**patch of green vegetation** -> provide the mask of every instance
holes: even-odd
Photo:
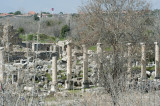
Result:
[[[42,43],[55,42],[56,40],[56,38],[52,36],[50,36],[43,34],[39,34],[39,41]]]
[[[87,49],[91,50],[96,51],[97,47],[96,49],[96,46],[92,46]]]
[[[59,25],[63,22],[59,21],[58,24]]]
[[[80,65],[80,60],[77,60],[76,65]]]
[[[63,88],[63,86],[62,85],[58,85],[58,88]]]
[[[25,32],[23,28],[21,27],[19,27],[17,31],[19,32],[17,33],[23,34]]]
[[[48,81],[52,81],[51,75],[48,73],[46,73],[45,76],[47,77]]]
[[[68,79],[67,78],[63,73],[61,79],[64,80]]]
[[[23,40],[21,41],[25,41],[26,40],[26,36],[22,34],[19,34],[19,38]]]
[[[33,40],[37,40],[37,35],[35,34],[28,34],[27,36],[27,40],[32,41]]]
[[[66,38],[64,37],[59,37],[59,40],[62,41],[66,40]]]
[[[48,68],[51,69],[51,65],[48,65]]]
[[[44,23],[46,23],[46,26],[53,26],[54,22],[53,20],[48,20]],[[51,17],[52,17],[52,16],[51,15]]]
[[[152,71],[151,72],[155,70],[155,66],[151,66],[153,67],[146,67],[147,72],[148,71]],[[141,67],[132,67],[132,71],[142,70],[141,69]]]
[[[155,66],[151,66],[153,67],[146,67],[147,72],[148,71],[152,71],[151,72],[155,70]]]
[[[111,47],[107,47],[106,49],[105,47],[105,51],[112,51],[112,48]]]
[[[91,68],[88,68],[88,72],[91,72],[92,71]]]
[[[63,27],[62,25],[61,32],[61,36],[62,38],[66,37],[66,33],[70,31],[70,27],[68,25],[64,25]]]
[[[76,94],[81,92],[81,90],[69,90],[70,93],[75,93]]]
[[[55,96],[54,95],[50,95],[46,97],[45,100],[46,101],[56,101],[57,100]]]
[[[59,57],[59,61],[60,60],[63,58]]]
[[[59,70],[59,74],[60,73],[66,72],[63,70]]]
[[[83,72],[82,69],[79,73],[79,77],[83,77]]]
[[[132,71],[142,70],[141,69],[141,67],[132,67]]]

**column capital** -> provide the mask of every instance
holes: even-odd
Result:
[[[128,47],[129,46],[133,43],[127,43]]]
[[[66,44],[68,45],[72,45],[72,42],[71,41],[67,41]]]
[[[154,42],[155,45],[158,45],[158,42]]]
[[[101,43],[97,43],[97,47],[98,46],[104,45]]]
[[[143,42],[141,42],[140,45],[145,45],[145,43]]]
[[[85,47],[87,46],[84,44],[82,44],[83,49]]]

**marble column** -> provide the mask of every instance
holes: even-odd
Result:
[[[0,82],[3,83],[4,81],[4,75],[3,77],[5,68],[4,63],[4,48],[2,47],[0,47]]]
[[[146,79],[146,45],[143,43],[141,43],[141,47],[142,51],[141,50],[142,55],[141,58],[141,79]]]
[[[57,57],[55,56],[56,57],[52,57],[52,81],[51,90],[52,92],[56,92],[58,88],[57,83]]]
[[[72,46],[71,42],[68,42],[67,47],[67,80],[65,82],[65,89],[72,89],[73,87],[73,81],[71,80],[72,78]]]
[[[154,42],[155,46],[155,78],[158,79],[160,78],[160,74],[159,65],[159,47],[158,42]]]
[[[56,57],[52,57],[52,79],[51,92],[56,92],[58,90],[57,81],[57,57],[55,56]]]
[[[131,51],[132,53],[131,43],[126,44],[128,45],[128,70],[127,68],[128,75],[128,79],[131,79],[131,75],[132,77],[131,72],[132,64]]]
[[[83,79],[82,88],[89,88],[88,77],[88,51],[86,45],[82,45],[83,49]]]
[[[101,43],[97,43],[97,50],[98,60],[97,64],[98,62],[97,66],[98,64],[98,86],[102,86],[104,78],[103,80],[103,53],[102,44]]]

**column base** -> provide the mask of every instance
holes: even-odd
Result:
[[[89,88],[89,85],[88,80],[87,82],[83,82],[82,84],[82,88]]]
[[[70,90],[73,89],[73,81],[66,80],[65,83],[65,88],[66,90]]]
[[[51,86],[51,90],[49,91],[53,92],[57,92],[58,91],[58,87],[56,83],[56,85],[52,84]]]

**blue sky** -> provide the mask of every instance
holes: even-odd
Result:
[[[51,8],[54,8],[54,13],[60,13],[58,12],[69,13],[76,13],[79,7],[80,6],[84,3],[85,3],[86,0],[0,0],[1,1],[0,12],[0,13],[9,12],[14,12],[18,10],[19,10],[26,13],[26,12],[30,11],[41,12],[39,11],[51,12]],[[148,0],[153,4],[152,7],[153,8],[155,9],[156,8],[160,9],[160,0]]]

